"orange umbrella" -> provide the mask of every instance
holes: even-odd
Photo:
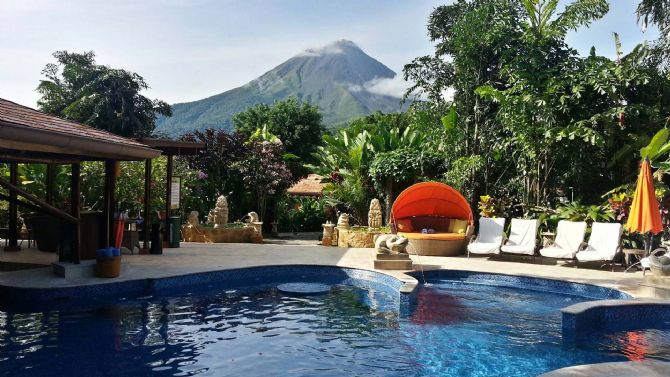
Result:
[[[626,225],[626,229],[630,232],[636,232],[645,234],[656,234],[661,232],[663,228],[658,202],[655,195],[655,190],[649,161],[646,157],[642,164],[628,219]]]

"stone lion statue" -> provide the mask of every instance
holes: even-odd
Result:
[[[379,200],[375,198],[371,201],[369,210],[368,215],[368,227],[371,229],[378,229],[382,227],[382,208]]]
[[[338,227],[342,228],[347,229],[350,227],[349,220],[349,214],[345,213],[342,213],[339,217],[338,219],[337,226]]]
[[[409,242],[407,238],[391,234],[384,234],[377,237],[375,241],[375,246],[376,250],[380,253],[389,254],[407,254],[406,248]]]
[[[259,215],[256,212],[252,211],[253,212],[249,212],[246,216],[246,221],[249,223],[261,222],[260,221]]]

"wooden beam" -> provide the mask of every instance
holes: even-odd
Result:
[[[16,200],[15,199],[17,205],[34,211],[42,212],[44,210],[38,206],[17,199]],[[0,200],[4,200],[8,202],[10,202],[14,200],[14,199],[11,198],[11,196],[3,194],[0,193]]]
[[[149,250],[149,245],[151,226],[152,222],[151,221],[152,217],[151,208],[151,190],[152,164],[152,160],[148,158],[145,162],[145,174],[144,197],[144,220],[143,224],[144,232],[143,248],[146,250]]]
[[[105,218],[105,224],[103,232],[103,239],[105,242],[105,246],[112,246],[112,241],[111,237],[114,233],[113,227],[114,225],[114,208],[115,202],[116,180],[116,169],[115,167],[117,162],[112,160],[107,160],[105,163],[105,177],[104,200],[104,206],[103,210]]]
[[[53,204],[54,198],[55,183],[56,165],[52,163],[47,164],[46,185],[46,202],[49,204]]]
[[[80,186],[81,182],[80,177],[80,164],[71,164],[71,215],[77,219],[77,223],[73,227],[73,236],[72,249],[71,262],[75,264],[79,264],[81,259],[81,236],[80,205],[81,191]]]
[[[3,250],[8,251],[19,251],[22,249],[18,244],[18,226],[17,221],[18,217],[17,202],[17,193],[10,190],[9,212],[8,237],[8,243]],[[14,162],[10,164],[10,184],[15,187],[18,185],[18,163]]]
[[[63,211],[59,209],[52,206],[29,193],[25,192],[24,190],[20,189],[6,180],[0,177],[0,186],[4,187],[9,191],[11,196],[12,193],[24,198],[29,201],[38,206],[45,212],[56,217],[75,224],[78,222],[78,219]]]
[[[164,243],[169,242],[170,238],[168,222],[170,215],[172,202],[171,204],[172,179],[173,175],[173,158],[172,154],[167,156],[166,193],[166,199],[165,201],[166,205],[165,209],[164,230],[165,231],[164,238]]]
[[[84,159],[75,156],[49,153],[40,153],[30,152],[8,149],[0,149],[0,162],[5,163],[13,162],[26,163],[42,163],[47,164],[52,163],[65,164],[78,163]],[[98,160],[100,159],[91,158],[91,160]]]

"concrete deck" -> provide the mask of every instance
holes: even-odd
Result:
[[[18,271],[0,272],[0,285],[4,286],[30,288],[47,288],[79,286],[140,279],[170,277],[188,274],[226,269],[272,265],[301,264],[335,266],[374,270],[373,261],[375,253],[373,249],[350,249],[309,245],[253,244],[216,244],[182,243],[182,247],[175,249],[165,249],[163,255],[123,255],[122,277],[114,279],[96,278],[89,274],[66,279],[55,276],[50,267]],[[640,285],[642,278],[642,272],[627,273],[556,265],[545,265],[526,263],[518,261],[496,261],[485,258],[411,256],[415,263],[415,270],[446,269],[463,270],[492,273],[499,273],[562,280],[604,286],[625,291],[636,297],[657,297],[653,292]],[[409,283],[417,281],[400,271],[381,271]],[[20,253],[28,259],[30,251],[24,250],[15,254],[17,259]],[[43,253],[41,262],[50,257],[56,258],[53,254]]]
[[[641,362],[615,362],[595,364],[582,365],[564,368],[543,374],[537,377],[628,377],[632,376],[647,377],[662,377],[667,376],[670,369],[670,363],[666,362],[650,361],[645,361]]]

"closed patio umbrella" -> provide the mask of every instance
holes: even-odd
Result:
[[[626,229],[630,232],[637,232],[641,234],[645,234],[645,251],[648,256],[651,248],[651,235],[660,233],[663,228],[658,203],[655,194],[655,190],[649,161],[646,157],[642,163],[640,174],[639,173],[636,188],[633,198],[630,213],[626,225]]]

